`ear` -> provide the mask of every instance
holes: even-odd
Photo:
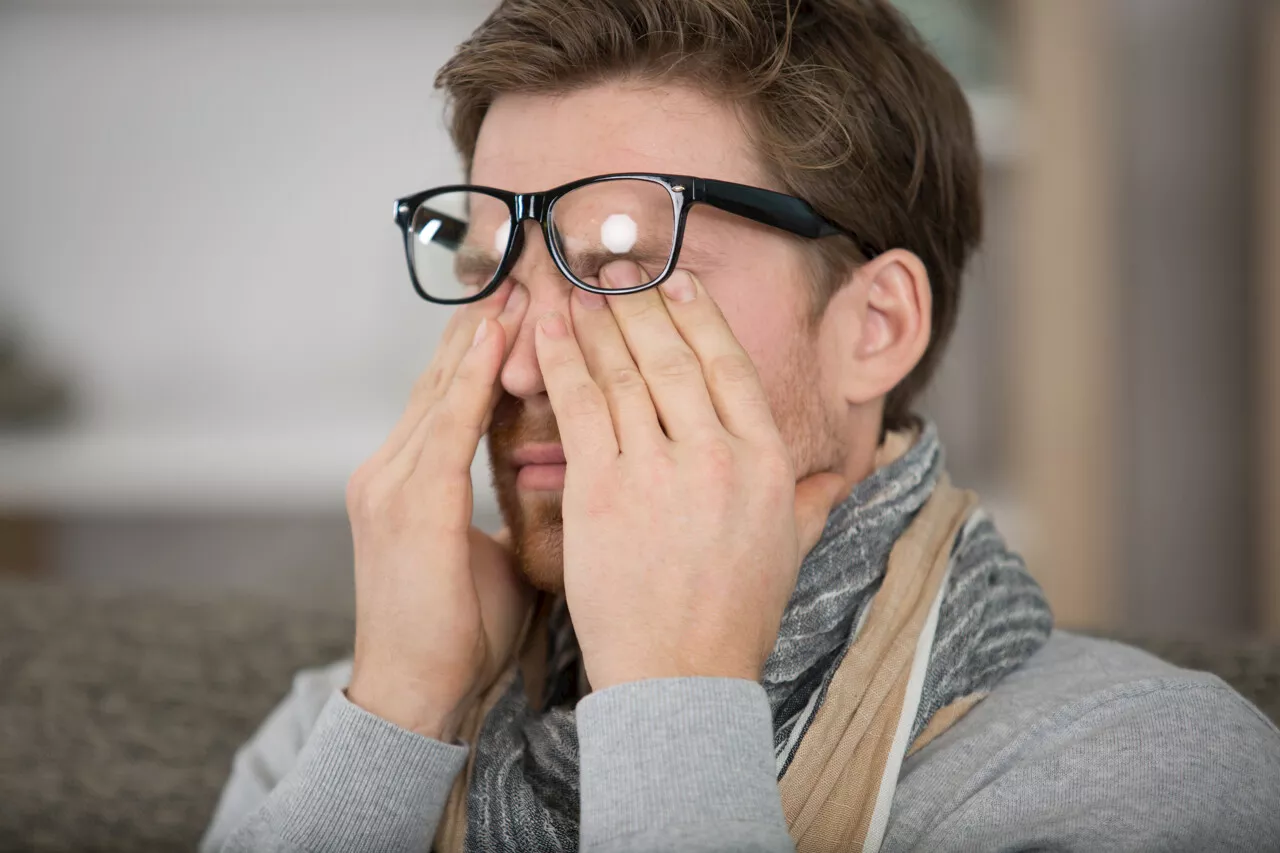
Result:
[[[848,404],[861,406],[883,398],[909,374],[923,356],[930,340],[932,302],[928,273],[920,259],[912,252],[896,249],[880,255],[853,272],[851,281],[832,298],[822,322],[826,334],[831,335],[836,357],[839,392]]]

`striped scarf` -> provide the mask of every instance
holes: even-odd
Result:
[[[849,497],[832,511],[820,541],[804,561],[780,627],[778,640],[760,679],[771,705],[779,779],[785,773],[883,577],[892,547],[919,512],[944,472],[944,454],[933,424],[926,424],[910,448],[856,486]],[[466,802],[465,850],[546,853],[578,849],[579,751],[573,706],[578,695],[580,656],[566,606],[559,600],[547,621],[547,667],[541,707],[531,707],[518,672],[485,715],[476,743]],[[1017,554],[1010,551],[986,514],[979,511],[965,525],[954,550],[918,711],[909,738],[914,741],[935,713],[959,698],[986,693],[1046,642],[1053,619],[1040,589]]]

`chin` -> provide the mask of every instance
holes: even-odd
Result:
[[[558,516],[554,522],[540,525],[532,529],[526,529],[519,539],[513,539],[518,570],[533,587],[542,591],[558,595],[564,592],[563,571],[563,530]]]
[[[496,486],[497,497],[503,520],[511,535],[511,546],[518,570],[534,588],[557,595],[563,593],[563,529],[560,494],[543,492],[522,493],[514,486],[514,477],[498,476]]]

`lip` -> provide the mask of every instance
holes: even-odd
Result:
[[[516,483],[518,488],[524,491],[559,491],[563,489],[566,466],[566,461],[562,445],[558,443],[532,443],[519,447],[510,457],[511,464],[516,470]]]
[[[558,443],[538,443],[524,445],[516,450],[510,457],[512,465],[517,468],[528,466],[555,465],[564,465],[566,461],[562,445]]]

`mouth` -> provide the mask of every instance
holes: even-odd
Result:
[[[516,470],[516,488],[527,491],[558,491],[563,489],[566,466],[566,462],[562,446],[557,443],[524,444],[511,455],[511,464]]]

